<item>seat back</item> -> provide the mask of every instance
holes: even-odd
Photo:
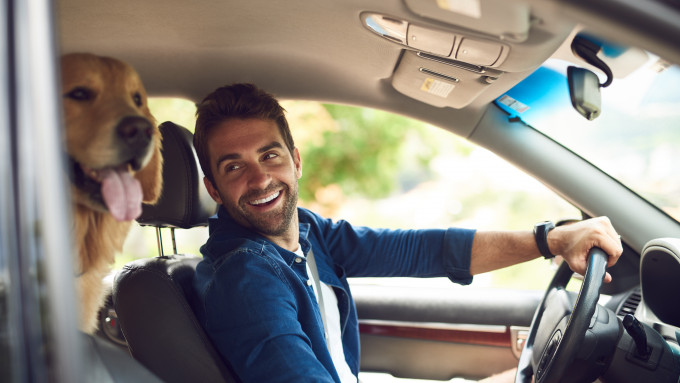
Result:
[[[189,130],[171,122],[166,122],[158,126],[161,132],[163,144],[162,150],[163,160],[163,191],[156,205],[143,205],[143,211],[137,222],[144,226],[153,226],[157,228],[181,228],[185,229],[207,225],[207,219],[216,212],[216,204],[203,185],[202,180],[203,176],[193,145],[193,135]]]
[[[161,253],[159,257],[134,261],[125,265],[115,278],[113,289],[113,302],[120,326],[133,357],[166,382],[238,382],[213,346],[194,314],[192,306],[198,301],[192,285],[196,266],[201,258],[193,255],[165,255]],[[156,206],[144,206],[142,215],[138,220],[139,224],[155,226],[159,230],[163,228],[188,228],[206,225],[208,217],[216,212],[216,205],[202,185],[202,174],[193,148],[191,132],[175,124],[166,122],[160,126],[163,139],[164,166],[163,170],[164,190]]]

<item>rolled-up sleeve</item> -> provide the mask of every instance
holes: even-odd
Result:
[[[472,245],[475,232],[474,230],[450,228],[445,232],[441,256],[443,266],[448,278],[452,281],[459,284],[466,285],[470,284],[473,278],[470,272],[470,265]]]

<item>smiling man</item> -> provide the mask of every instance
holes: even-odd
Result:
[[[374,277],[407,276],[423,277],[446,276],[455,283],[468,284],[474,275],[544,256],[561,255],[575,272],[584,273],[588,251],[596,245],[609,254],[609,267],[616,262],[622,251],[619,237],[607,218],[597,218],[557,228],[547,223],[539,224],[534,232],[478,232],[469,229],[425,230],[388,230],[354,226],[344,221],[334,222],[297,206],[298,179],[302,176],[302,162],[292,137],[282,108],[274,97],[250,84],[237,84],[217,89],[206,97],[198,107],[194,144],[205,176],[204,183],[212,198],[221,205],[216,216],[210,219],[210,237],[201,250],[205,258],[198,266],[194,284],[201,302],[197,314],[202,325],[222,356],[243,382],[356,382],[359,370],[359,338],[357,314],[347,281],[348,277]]]
[[[229,119],[216,126],[207,147],[210,158],[216,158],[213,176],[214,184],[206,177],[205,184],[211,196],[226,209],[230,216],[240,225],[265,235],[276,243],[282,240],[283,247],[297,247],[297,237],[291,238],[289,231],[292,222],[297,222],[297,203],[298,179],[302,176],[299,152],[296,148],[289,149],[284,146],[283,140],[274,121],[248,117]]]

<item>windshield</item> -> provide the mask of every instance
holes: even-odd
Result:
[[[623,77],[613,68],[615,79],[609,87],[601,88],[601,115],[592,121],[586,119],[573,109],[569,96],[566,76],[568,63],[552,59],[524,81],[496,101],[499,106],[550,137],[584,158],[664,211],[676,220],[680,220],[680,93],[680,69],[644,52],[644,60],[640,59],[639,51],[635,59],[637,63],[633,69],[629,67]]]

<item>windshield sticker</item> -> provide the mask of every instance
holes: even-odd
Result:
[[[477,18],[477,19],[481,18],[481,2],[478,0],[436,0],[437,4],[439,8],[445,10],[461,14],[468,17]]]
[[[529,106],[526,105],[522,103],[507,95],[504,95],[498,99],[498,102],[506,106],[514,111],[518,113],[522,113],[529,109]]]
[[[455,86],[453,84],[431,78],[426,78],[421,87],[421,90],[433,95],[435,95],[446,99]]]

